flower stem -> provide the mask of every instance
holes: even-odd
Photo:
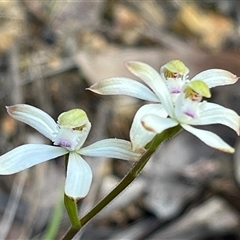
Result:
[[[76,229],[80,229],[81,227],[81,223],[78,218],[78,214],[77,203],[74,199],[72,199],[65,194],[64,195],[64,201],[65,207],[67,211],[69,218],[73,228]]]
[[[95,206],[83,217],[78,221],[80,221],[80,225],[79,229],[78,229],[71,227],[67,232],[63,238],[63,240],[68,240],[75,236],[80,229],[98,213],[109,203],[125,189],[141,172],[144,167],[158,147],[163,141],[168,139],[172,137],[179,132],[181,128],[180,126],[176,126],[176,127],[169,129],[165,130],[163,133],[156,135],[154,139],[152,141],[147,147],[147,151],[142,155],[138,162],[136,162],[127,174],[117,186],[105,197]]]

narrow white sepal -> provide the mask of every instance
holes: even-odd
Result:
[[[120,139],[105,139],[94,143],[86,147],[79,150],[79,151],[81,155],[97,157],[104,157],[120,159],[125,160],[130,160],[134,161],[139,159],[138,158],[140,157],[140,153],[134,152],[131,148],[131,143],[128,141]]]
[[[219,69],[210,69],[202,72],[201,72],[194,77],[193,77],[191,81],[196,80],[200,80],[206,83],[208,86],[210,88],[218,86],[222,86],[236,83],[236,82],[238,79],[238,77],[230,72],[225,70]]]
[[[69,152],[65,149],[60,147],[51,146],[42,144],[25,144],[14,149],[1,156],[0,157],[0,174],[4,175],[13,174],[21,171],[48,160],[61,156]]]
[[[54,120],[53,121],[52,117],[43,111],[35,107],[25,104],[17,104],[15,105],[6,107],[9,115],[15,119],[24,123],[32,127],[49,139],[50,139],[52,142],[58,130],[58,126]]]
[[[191,125],[199,125],[218,124],[222,124],[231,128],[239,135],[240,123],[240,118],[238,114],[232,110],[217,104],[208,102],[204,102],[200,105],[199,110],[199,118],[195,119],[193,119],[188,123]]]
[[[235,150],[229,145],[225,142],[217,135],[209,131],[194,128],[186,124],[181,124],[182,127],[187,131],[191,133],[201,140],[206,144],[210,146],[211,147],[218,149],[224,152],[233,153],[234,153]]]
[[[165,83],[165,81],[157,71],[147,64],[140,62],[129,62],[126,64],[129,70],[136,76],[143,80],[156,94],[160,100],[166,110],[170,116],[173,116],[173,111],[174,113],[173,106],[171,96],[167,87]]]
[[[88,193],[91,185],[92,179],[92,171],[89,165],[88,164],[78,153],[74,152],[70,152],[69,157],[66,176],[65,190],[65,194],[71,198],[78,200],[85,197]]]
[[[115,78],[111,78],[103,80],[97,83],[96,83],[89,88],[87,89],[96,93],[104,95],[126,95],[134,97],[140,99],[154,102],[158,102],[160,101],[158,97],[148,88],[144,85],[138,81],[127,78],[121,77],[117,77]]]

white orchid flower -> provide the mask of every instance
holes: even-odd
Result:
[[[9,115],[15,119],[25,123],[34,128],[46,137],[52,141],[55,146],[42,144],[26,144],[18,147],[0,156],[0,175],[6,175],[13,174],[38,164],[57,157],[68,154],[69,155],[66,173],[65,194],[71,198],[77,200],[86,196],[89,190],[92,180],[92,172],[89,165],[87,163],[81,156],[82,155],[86,156],[103,157],[115,158],[127,160],[137,160],[141,154],[132,151],[130,142],[118,139],[104,139],[86,147],[82,147],[90,131],[91,125],[85,112],[79,109],[75,109],[62,113],[58,118],[58,124],[45,112],[35,107],[24,104],[17,104],[6,108],[9,114]]]
[[[155,104],[146,104],[139,109],[134,118],[130,133],[130,138],[134,149],[145,146],[158,133],[160,133],[166,129],[176,126],[179,124],[186,130],[190,132],[210,146],[228,152],[234,152],[234,149],[226,143],[214,133],[208,131],[196,129],[189,125],[223,124],[231,128],[239,135],[240,118],[234,111],[213,103],[209,103],[205,101],[201,102],[202,97],[210,97],[210,88],[217,86],[226,85],[235,83],[238,79],[235,75],[227,71],[219,69],[213,69],[204,71],[198,74],[191,80],[188,79],[189,70],[180,60],[174,60],[161,67],[160,74],[147,64],[139,62],[128,62],[127,67],[133,74],[143,80],[148,87],[141,83],[128,78],[112,78],[103,80],[93,85],[89,89],[94,92],[105,95],[123,94],[149,101],[155,102]]]

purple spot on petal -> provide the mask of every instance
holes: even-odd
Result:
[[[181,90],[178,86],[171,86],[170,88],[169,86],[169,90],[171,94],[176,94],[180,93],[180,89]]]
[[[71,142],[67,141],[69,140],[63,140],[63,139],[56,144],[62,147],[71,147]]]
[[[185,112],[183,113],[192,118],[195,118],[195,114],[192,112]]]
[[[176,94],[180,93],[180,90],[178,89],[172,89],[171,92],[171,94]]]

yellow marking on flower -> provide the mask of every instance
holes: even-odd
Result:
[[[202,100],[202,96],[196,92],[191,88],[187,86],[184,88],[185,99],[186,98],[188,98],[192,100],[193,101],[200,102]]]
[[[189,70],[184,64],[184,63],[179,60],[174,60],[170,61],[166,64],[165,65],[166,70],[164,72],[164,76],[167,78],[165,79],[170,78],[174,78],[179,76],[180,75],[182,76],[188,73],[189,71]]]
[[[165,69],[164,73],[164,77],[167,79],[172,78],[176,78],[178,74],[175,73],[170,71],[167,69]]]
[[[211,93],[209,87],[208,88],[207,84],[200,80],[196,80],[189,82],[187,85],[187,87],[191,88],[193,91],[200,95],[204,97],[209,98],[211,97]]]
[[[87,115],[84,110],[78,109],[72,109],[59,115],[58,119],[58,123],[61,127],[72,128],[76,130],[82,130],[82,129],[89,121]]]

